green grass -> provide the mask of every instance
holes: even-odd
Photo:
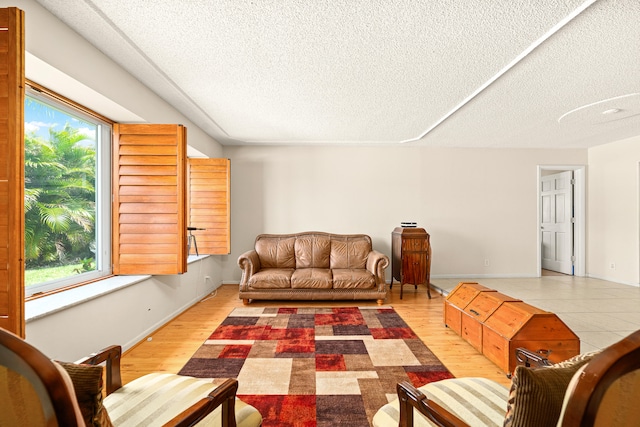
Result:
[[[27,269],[25,272],[25,284],[28,286],[45,282],[52,280],[60,279],[78,274],[78,271],[82,271],[82,264],[73,264],[71,265],[67,265],[55,267],[32,269]]]

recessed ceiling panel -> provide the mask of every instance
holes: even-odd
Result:
[[[611,31],[623,37],[613,42],[627,54],[632,47],[639,48],[637,38],[624,32],[624,25],[632,25],[631,17],[618,14],[636,13],[637,1],[597,1],[556,33],[554,27],[590,2],[571,0],[561,2],[508,0],[462,2],[422,0],[338,0],[326,2],[281,1],[67,0],[37,0],[223,144],[390,143],[416,139],[415,143],[445,146],[519,145],[511,137],[527,134],[523,146],[533,146],[540,126],[558,118],[560,109],[570,107],[568,100],[586,102],[602,99],[597,87],[611,68],[602,52],[588,45],[606,46]],[[448,128],[421,136],[550,31],[551,37],[442,124]],[[614,78],[610,84],[629,90],[638,83],[638,77]],[[634,61],[614,51],[607,52],[610,63],[621,61],[625,73]],[[562,145],[566,137],[560,129],[552,136]],[[593,143],[582,139],[568,138],[571,145]],[[532,122],[519,120],[529,112]],[[591,80],[595,87],[584,90]],[[595,33],[604,39],[593,40]]]

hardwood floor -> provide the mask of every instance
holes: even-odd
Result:
[[[206,298],[151,335],[148,340],[142,342],[125,353],[121,362],[123,379],[125,383],[151,372],[178,372],[211,333],[227,316],[234,307],[242,307],[242,302],[237,295],[237,285],[223,285],[212,295]],[[402,301],[400,297],[400,288],[397,283],[389,293],[385,304],[393,307],[423,341],[456,377],[479,376],[492,379],[508,386],[511,382],[500,369],[443,324],[443,307],[444,297],[432,289],[432,300],[427,299],[426,287],[419,287],[416,293],[413,287],[405,284]],[[376,301],[319,301],[311,302],[289,301],[254,301],[251,306],[289,307],[298,306],[332,307],[337,306],[376,306]]]

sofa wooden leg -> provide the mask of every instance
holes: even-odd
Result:
[[[384,301],[384,299],[378,299],[377,302],[378,305],[383,305]]]
[[[249,305],[250,301],[249,299],[243,299],[242,302],[243,300],[243,305]]]

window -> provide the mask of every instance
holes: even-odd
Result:
[[[112,274],[178,274],[186,272],[187,192],[186,169],[186,128],[180,125],[118,125],[90,110],[25,79],[24,70],[24,12],[16,8],[0,8],[0,79],[6,84],[0,94],[0,326],[25,337],[24,297],[68,287]],[[56,255],[48,258],[51,264],[79,261],[69,274],[53,279],[30,280],[29,287],[25,286],[24,272],[32,270],[36,263],[29,261],[25,267],[25,240],[29,238],[24,228],[26,220],[25,205],[36,206],[45,189],[52,195],[57,184],[67,184],[72,181],[81,185],[72,191],[67,203],[58,203],[58,211],[48,202],[43,204],[45,214],[35,215],[38,220],[46,220],[51,232],[57,234]],[[83,173],[61,162],[40,162],[37,152],[46,149],[51,157],[45,160],[56,159],[55,145],[49,138],[70,136],[67,142],[74,153],[85,152],[93,146],[93,161],[79,164],[85,166]],[[93,207],[85,209],[89,214],[73,218],[54,227],[57,212],[68,213],[79,200]],[[86,240],[93,242],[83,254],[73,233],[60,231],[79,225]],[[46,177],[44,166],[54,168],[56,180]],[[34,243],[39,238],[34,231],[43,224],[35,224],[30,230]],[[28,166],[26,160],[25,134],[30,140]],[[54,133],[45,133],[38,141],[38,131],[42,129],[53,129]],[[29,166],[31,175],[26,183],[24,171]],[[55,122],[63,128],[52,127]],[[66,133],[54,134],[65,129]]]
[[[104,120],[40,90],[28,89],[25,97],[24,112],[25,180],[25,297],[88,281],[111,274],[111,225],[110,181],[111,124]]]

